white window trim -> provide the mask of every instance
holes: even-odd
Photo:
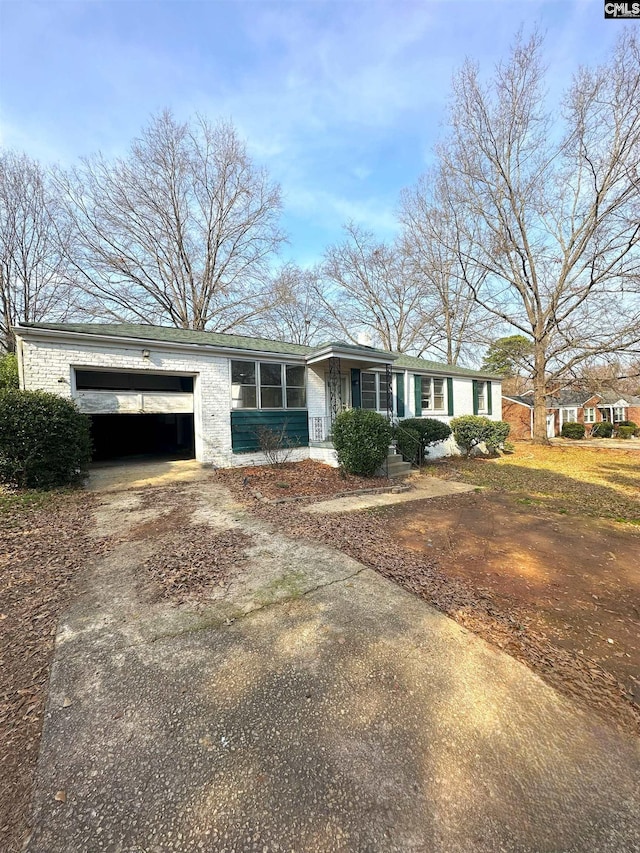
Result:
[[[615,406],[613,409],[613,413],[614,423],[619,423],[619,422],[627,420],[625,413],[626,407],[619,406]],[[622,414],[619,418],[617,415],[618,412]]]
[[[476,389],[477,387],[478,415],[488,415],[488,382],[485,380],[477,380]],[[482,406],[480,404],[480,399],[482,398],[484,402]],[[481,386],[483,389],[482,393],[479,391]]]
[[[446,415],[448,412],[448,385],[446,377],[430,376],[421,375],[421,388],[422,386],[420,413],[415,413],[421,417],[428,415]],[[437,380],[443,382],[443,407],[437,409],[433,407],[430,409],[425,409],[422,404],[422,399],[424,395],[424,385],[425,381],[429,382],[431,386],[430,398],[434,401],[434,390],[433,383]]]
[[[563,407],[560,410],[560,424],[561,428],[564,423],[578,422],[578,414],[577,407],[573,406]],[[571,413],[572,411],[574,414],[574,420],[569,420],[565,418],[565,413]]]
[[[584,424],[594,424],[596,421],[596,407],[584,407]]]
[[[376,405],[375,412],[386,415],[388,411],[386,407],[381,408],[380,403],[380,387],[381,381],[385,376],[385,374],[378,371],[369,370],[365,371],[361,371],[361,383],[363,374],[373,375],[375,377],[376,393]],[[397,395],[397,390],[396,376],[392,374],[392,380],[390,392],[391,394],[392,410],[392,414],[396,416],[397,407],[396,403]],[[362,387],[361,390],[361,408],[365,408],[362,405]],[[373,409],[365,409],[368,411],[374,411]]]
[[[265,359],[252,359],[234,358],[229,360],[229,377],[230,411],[308,411],[307,367],[298,363],[274,361],[269,361]],[[256,395],[256,407],[233,407],[232,362],[254,363]],[[267,364],[278,364],[281,369],[281,386],[264,386],[268,388],[281,387],[284,406],[268,407],[260,405],[261,399],[260,362]],[[287,407],[286,367],[304,367],[304,386],[290,386],[293,387],[304,387],[306,406]]]

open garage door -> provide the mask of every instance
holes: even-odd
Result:
[[[112,371],[75,368],[75,398],[79,408],[91,417],[94,449],[93,457],[95,461],[136,456],[153,456],[167,458],[193,458],[195,454],[194,427],[194,377],[167,373]]]
[[[193,458],[195,454],[194,441],[194,423],[192,414],[91,414],[94,461],[102,461],[136,456],[175,459]]]

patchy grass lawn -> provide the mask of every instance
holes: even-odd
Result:
[[[3,793],[0,799],[0,835],[3,851],[22,850],[21,838],[25,830],[46,699],[49,669],[58,617],[72,596],[77,572],[89,548],[85,535],[87,518],[91,510],[91,496],[79,493],[12,492],[0,489],[0,670],[2,674],[0,689],[0,777]]]
[[[476,492],[330,516],[303,514],[298,505],[268,506],[258,503],[245,489],[235,488],[237,496],[252,504],[254,511],[290,535],[307,537],[337,547],[413,592],[535,670],[550,684],[628,730],[640,733],[640,528],[640,454],[624,451],[592,452],[583,448],[520,446],[515,454],[495,460],[450,459],[427,467],[425,475],[460,480],[483,488]]]
[[[546,447],[521,443],[515,453],[493,460],[454,458],[429,465],[423,470],[428,475],[457,480],[518,496],[527,505],[544,507],[558,513],[617,520],[640,525],[640,452],[617,450],[596,451],[580,447]]]

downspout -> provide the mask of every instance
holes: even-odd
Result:
[[[533,426],[534,412],[533,408],[531,408],[530,413],[530,438],[533,439]],[[546,415],[545,417],[545,430],[546,428]]]

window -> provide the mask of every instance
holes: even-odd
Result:
[[[283,408],[282,368],[282,364],[264,363],[259,364],[260,372],[260,408]]]
[[[388,404],[393,401],[389,398],[389,390],[387,386],[385,374],[374,373],[370,372],[361,372],[361,408],[380,411],[384,412],[388,411]]]
[[[377,391],[376,374],[363,372],[361,374],[361,407],[364,409],[376,410],[378,408],[377,403]]]
[[[614,407],[614,422],[619,422],[625,420],[625,407]]]
[[[573,407],[568,408],[562,408],[562,423],[573,423],[577,422],[577,408]]]
[[[421,406],[423,411],[443,411],[445,408],[445,380],[426,377],[422,377],[422,404]]]
[[[232,409],[255,408],[273,409],[282,408],[306,408],[306,373],[304,365],[292,365],[268,362],[238,361],[232,360],[231,367]]]
[[[231,368],[232,398],[232,408],[236,409],[257,407],[257,391],[255,362],[231,361]]]
[[[585,424],[590,424],[595,423],[595,407],[585,407],[584,412],[584,420]]]
[[[305,367],[301,365],[285,365],[286,381],[286,408],[306,408],[306,403],[305,372]]]
[[[478,381],[477,384],[477,407],[479,413],[487,413],[487,407],[486,382]]]

